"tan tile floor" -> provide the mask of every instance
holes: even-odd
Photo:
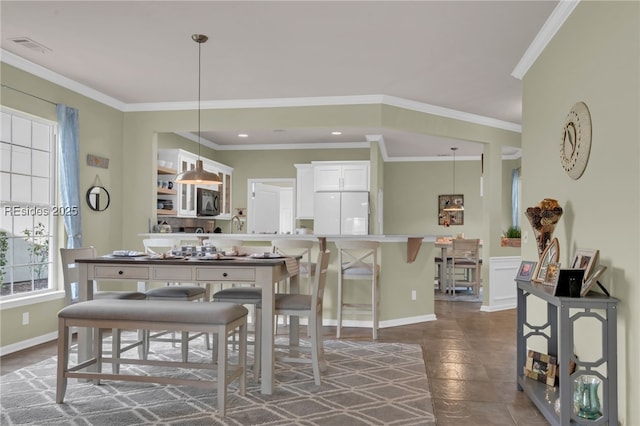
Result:
[[[544,425],[548,424],[527,397],[516,389],[516,325],[515,310],[490,313],[480,312],[480,303],[436,301],[436,321],[391,328],[380,329],[379,341],[422,344],[431,385],[432,396],[438,425],[446,426],[483,425]],[[2,375],[56,354],[56,344],[52,342],[31,349],[0,358],[0,371]],[[367,340],[371,338],[369,329],[346,328],[344,332],[344,340]],[[329,326],[325,331],[325,339],[335,338],[335,328]]]

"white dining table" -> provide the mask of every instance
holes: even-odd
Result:
[[[254,284],[262,288],[262,344],[261,393],[270,395],[274,392],[274,354],[275,338],[273,317],[274,313],[275,283],[290,277],[290,292],[299,292],[299,258],[295,258],[295,267],[291,266],[291,258],[267,258],[263,259],[247,257],[224,258],[216,260],[182,259],[153,259],[148,256],[130,257],[118,257],[109,255],[90,259],[77,259],[79,278],[79,300],[84,301],[93,299],[94,281],[106,280],[138,283],[138,290],[144,291],[150,282],[173,282],[196,283],[209,286],[222,283],[241,283]],[[78,332],[78,360],[81,362],[90,358],[93,334],[91,329],[81,328]],[[291,317],[291,344],[298,344],[298,317]]]

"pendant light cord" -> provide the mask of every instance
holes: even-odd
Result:
[[[201,51],[202,43],[198,41],[198,57],[199,55],[198,64],[198,159],[201,155],[201,97]]]

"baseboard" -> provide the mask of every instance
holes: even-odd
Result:
[[[5,346],[0,348],[0,356],[3,356],[26,349],[30,348],[37,345],[55,340],[57,340],[59,332],[55,331],[50,333],[25,340]]]
[[[514,309],[518,306],[514,303],[507,303],[509,304],[494,305],[490,306],[484,305],[481,306],[480,311],[487,312],[494,312],[512,309]]]
[[[402,318],[380,321],[378,326],[381,328],[387,328],[400,326],[436,320],[435,314],[429,314],[420,316]],[[372,321],[368,320],[343,320],[343,327],[368,328],[372,328]],[[323,324],[325,326],[336,326],[338,321],[334,319],[328,320],[324,319]]]

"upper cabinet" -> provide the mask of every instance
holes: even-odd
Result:
[[[313,164],[295,164],[297,175],[296,184],[296,219],[313,219],[314,215],[314,168]]]
[[[216,218],[225,219],[231,219],[231,204],[232,176],[233,168],[206,158],[201,158],[203,162],[203,168],[208,171],[219,174],[223,183],[216,185],[205,185],[179,184],[175,183],[172,188],[176,194],[172,197],[168,197],[163,193],[162,199],[171,199],[177,217],[197,217],[196,194],[197,187],[207,188],[219,191],[221,204],[220,209],[220,215]],[[186,151],[178,149],[164,149],[158,151],[158,160],[172,163],[176,169],[176,174],[185,171],[195,169],[196,162],[199,158],[196,154]],[[166,179],[175,180],[175,175],[171,175]],[[158,194],[158,206],[160,209],[160,194]]]
[[[369,161],[350,161],[348,162],[313,162],[314,174],[314,189],[316,192],[321,191],[369,191],[370,187],[369,171],[370,167]]]

